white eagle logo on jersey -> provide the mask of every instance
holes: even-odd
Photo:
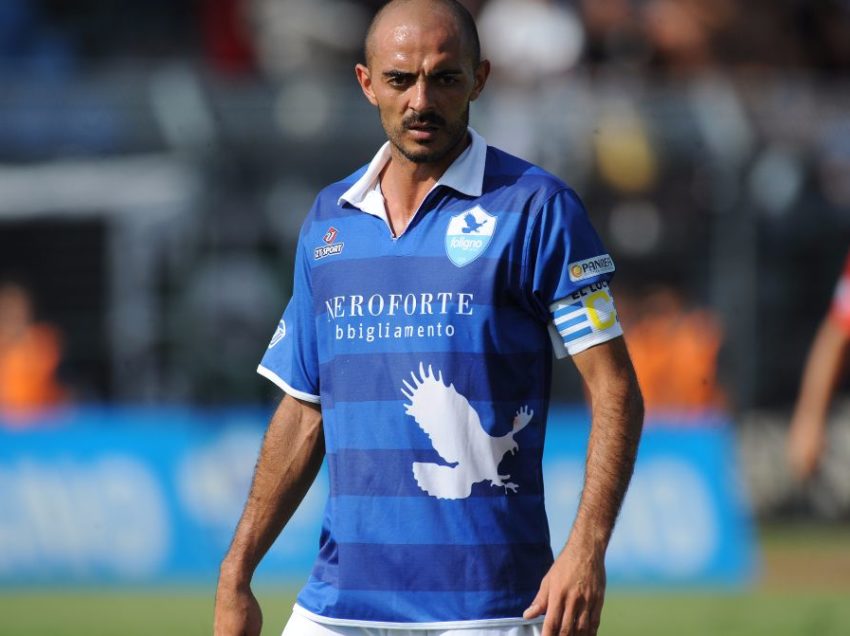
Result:
[[[478,415],[467,399],[456,390],[452,384],[444,384],[441,372],[435,375],[430,366],[427,371],[420,363],[419,376],[412,372],[412,384],[405,381],[402,392],[410,403],[405,405],[406,411],[429,437],[434,448],[443,460],[454,465],[450,466],[416,461],[411,466],[418,487],[430,495],[442,499],[462,499],[470,496],[473,484],[487,480],[492,485],[516,492],[519,485],[509,481],[511,475],[500,475],[497,467],[507,452],[515,453],[519,447],[513,437],[531,421],[534,412],[525,405],[515,413],[512,432],[500,437],[493,437],[483,429]]]
[[[490,214],[480,206],[476,206],[450,218],[445,237],[445,247],[447,255],[452,263],[458,267],[462,267],[476,260],[488,247],[492,239],[498,218],[494,215]]]

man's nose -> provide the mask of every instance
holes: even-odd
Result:
[[[433,106],[431,86],[426,77],[420,77],[412,88],[413,92],[411,98],[410,107],[417,112],[423,112],[428,110]]]

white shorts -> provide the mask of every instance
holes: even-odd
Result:
[[[282,633],[282,636],[541,636],[543,624],[479,628],[453,629],[398,629],[355,627],[332,626],[318,623],[298,613],[293,613]]]

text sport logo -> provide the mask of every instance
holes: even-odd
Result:
[[[340,254],[344,248],[344,242],[335,243],[338,233],[337,229],[331,226],[324,235],[322,239],[325,245],[314,248],[314,259],[319,260],[331,256]]]

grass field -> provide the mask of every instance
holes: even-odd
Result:
[[[850,596],[845,592],[784,593],[759,591],[737,595],[701,594],[635,595],[612,591],[607,602],[600,634],[612,636],[846,636],[850,631]],[[0,632],[5,636],[62,636],[210,635],[212,609],[211,594],[198,591],[172,590],[155,592],[45,593],[7,596],[0,600]],[[287,591],[264,590],[261,599],[265,615],[265,635],[278,636],[289,611],[292,597]]]
[[[631,590],[612,590],[607,598],[601,636],[847,636],[850,632],[850,533],[845,529],[788,528],[764,531],[762,537],[764,567],[760,584],[743,592],[701,591],[637,593]],[[11,636],[204,635],[212,633],[212,586],[203,587],[145,590],[111,590],[6,592],[0,596],[0,636]],[[265,612],[265,635],[277,636],[288,616],[295,590],[263,588],[257,592]]]

